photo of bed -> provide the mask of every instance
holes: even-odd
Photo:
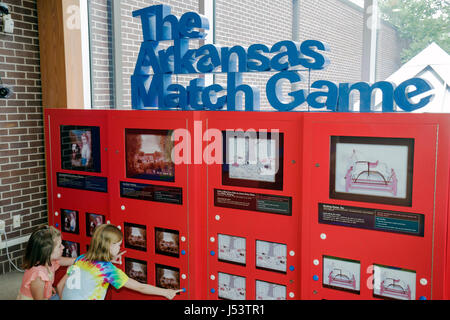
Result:
[[[359,294],[360,290],[360,262],[358,261],[328,256],[323,256],[323,286],[329,288],[353,292]]]
[[[393,205],[412,206],[412,188],[414,145],[414,139],[363,137],[340,137],[332,136],[331,140],[330,169],[330,198],[364,202],[383,203]]]
[[[275,132],[260,132],[252,131],[248,132],[240,131],[223,131],[224,148],[223,153],[224,161],[222,167],[222,184],[225,185],[266,189],[277,190],[283,190],[283,133]]]
[[[386,266],[378,265],[375,264],[373,269],[374,273],[373,277],[374,283],[373,293],[375,297],[387,299],[404,300],[416,300],[416,272],[409,270]]]

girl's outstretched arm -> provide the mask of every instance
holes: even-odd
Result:
[[[76,258],[62,257],[58,259],[59,264],[62,266],[70,266],[75,262]]]
[[[137,291],[144,294],[151,295],[155,295],[162,296],[170,300],[172,300],[175,296],[175,295],[184,290],[176,290],[160,288],[150,285],[141,283],[135,280],[130,278],[126,283],[124,286],[125,287],[132,290]]]

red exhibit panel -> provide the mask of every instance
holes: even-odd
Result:
[[[174,299],[195,299],[194,266],[195,259],[190,257],[190,252],[195,250],[190,243],[195,236],[189,226],[189,222],[194,219],[189,197],[190,192],[188,176],[194,174],[188,164],[172,158],[175,145],[171,138],[175,131],[188,132],[192,123],[192,113],[174,112],[154,112],[119,111],[110,113],[110,129],[109,133],[110,145],[109,161],[114,164],[110,174],[113,183],[110,190],[110,198],[112,222],[120,227],[124,233],[123,248],[126,252],[121,267],[132,279],[159,287],[185,290]],[[113,290],[113,299],[164,299],[161,297],[147,296],[125,289]]]
[[[94,228],[100,223],[112,223],[122,229],[124,254],[120,268],[135,280],[160,287],[184,289],[175,299],[274,300],[319,299],[388,299],[405,300],[450,298],[449,194],[450,174],[450,119],[448,115],[416,114],[272,113],[260,112],[69,110],[47,110],[45,120],[49,223],[62,231],[67,257],[85,253]],[[112,299],[163,299],[123,289],[109,291]]]
[[[420,115],[314,114],[305,114],[304,131],[309,138],[304,140],[303,190],[302,219],[302,299],[388,299],[407,300],[448,298],[448,279],[445,275],[448,235],[449,159],[449,117],[445,115]]]
[[[291,300],[300,298],[300,262],[301,256],[299,231],[301,200],[301,141],[299,122],[292,114],[221,112],[209,112],[204,114],[204,118],[207,142],[222,139],[222,155],[206,153],[206,200],[205,217],[207,224],[207,264],[206,275],[208,282],[205,299],[246,300]],[[217,162],[207,157],[216,158]]]
[[[47,109],[44,114],[45,118],[48,205],[49,223],[61,231],[64,248],[63,256],[75,257],[86,252],[95,226],[110,221],[108,186],[109,166],[107,152],[108,128],[106,111],[93,111],[89,112],[51,109]]]

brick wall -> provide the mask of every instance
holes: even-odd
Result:
[[[91,63],[91,74],[94,81],[92,81],[92,108],[114,108],[114,90],[113,57],[112,18],[111,1],[107,0],[92,0],[88,2],[90,37]]]
[[[44,156],[43,117],[40,74],[40,58],[39,51],[36,0],[2,0],[10,6],[15,26],[14,34],[8,34],[0,33],[0,77],[4,83],[13,86],[15,93],[10,99],[0,101],[0,219],[6,221],[6,230],[8,239],[19,238],[30,234],[35,227],[47,223]],[[20,265],[25,244],[21,244],[9,249],[15,263]],[[6,249],[1,249],[0,254],[0,275],[11,270],[6,258]],[[17,229],[12,229],[12,217],[20,214],[23,224]]]
[[[134,71],[135,66],[140,47],[143,40],[140,18],[132,18],[132,12],[149,6],[163,3],[172,7],[172,13],[178,17],[179,17],[186,12],[194,11],[199,12],[199,0],[167,0],[163,1],[141,0],[136,0],[131,2],[127,2],[123,1],[121,4],[122,30],[122,51],[123,57],[122,61],[123,65],[123,72],[121,78],[123,82],[123,108],[127,109],[131,109],[131,83],[130,78]],[[173,82],[186,83],[193,76],[179,76],[178,78],[174,77]],[[170,42],[166,42],[165,45],[171,44]]]
[[[342,1],[338,0],[316,1],[318,0],[304,0],[300,2],[300,10],[299,14],[300,18],[300,40],[315,39],[325,42],[330,46],[330,52],[325,53],[331,63],[325,70],[312,72],[312,81],[323,79],[335,82],[351,82],[360,81],[361,77],[361,65],[363,46],[363,11]]]
[[[401,62],[400,53],[405,45],[405,42],[398,35],[396,28],[387,22],[384,22],[380,25],[377,42],[377,47],[376,76],[377,81],[385,80],[387,78],[395,71],[401,66]]]
[[[250,45],[260,43],[270,47],[279,41],[292,39],[292,20],[293,4],[292,0],[282,0],[278,1],[262,0],[250,0],[244,1],[234,0],[230,1],[226,0],[216,0],[216,45],[219,47],[231,47],[235,45],[240,45],[247,49]],[[262,110],[268,109],[269,104],[266,97],[266,82],[277,72],[265,72],[263,73],[245,73],[243,77],[243,83],[259,89],[260,93],[260,102]],[[215,81],[226,88],[227,76],[224,74],[220,74]],[[290,85],[283,85],[283,92],[287,92],[290,88]]]
[[[326,53],[332,64],[322,71],[314,71],[311,75],[311,82],[322,79],[338,82],[356,82],[361,80],[361,65],[363,49],[363,9],[345,0],[299,0],[299,12],[293,12],[293,0],[272,1],[268,0],[215,0],[216,10],[216,46],[241,45],[245,47],[255,43],[262,43],[269,46],[279,41],[292,39],[292,25],[293,13],[299,17],[299,40],[316,39],[328,43],[332,51]],[[142,39],[140,20],[132,17],[132,11],[162,2],[150,0],[138,0],[130,2],[121,1],[123,70],[121,77],[124,90],[123,109],[131,109],[131,92],[130,77],[133,72]],[[394,28],[384,23],[379,36],[378,80],[393,73],[400,65],[398,55],[399,50]],[[103,39],[111,39],[110,14],[101,11],[110,9],[108,0],[91,0],[95,28],[91,37],[96,37],[96,29]],[[93,69],[99,68],[107,75],[105,63],[111,61],[110,56],[112,42],[95,41],[93,60],[94,64]],[[269,106],[265,94],[265,85],[272,73],[246,73],[243,78],[244,83],[260,89],[262,106]],[[111,84],[106,77],[98,77],[94,75],[96,84],[104,86],[104,92],[96,91],[94,100],[99,107],[112,105],[112,97]],[[172,0],[163,2],[172,7],[172,13],[179,16],[188,11],[199,11],[199,0]],[[190,80],[199,76],[175,76],[173,81],[185,84]],[[226,75],[216,75],[216,82],[224,86],[226,82]],[[300,87],[307,87],[308,72],[304,72],[305,82]],[[111,94],[109,102],[107,98],[108,89]],[[284,90],[290,90],[290,86],[283,86]],[[194,47],[199,44],[191,41]]]

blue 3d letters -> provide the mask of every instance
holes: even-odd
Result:
[[[371,85],[364,82],[335,84],[329,81],[319,80],[311,84],[307,90],[301,89],[287,93],[289,99],[283,99],[282,83],[290,83],[292,88],[305,81],[299,72],[324,69],[330,62],[322,53],[330,50],[325,43],[315,40],[308,40],[298,43],[288,40],[277,42],[271,47],[261,44],[254,44],[246,48],[239,46],[217,48],[214,44],[205,44],[196,49],[189,48],[190,39],[204,40],[210,24],[206,18],[194,12],[184,13],[179,19],[171,13],[171,8],[166,5],[156,5],[133,12],[133,17],[140,17],[143,34],[143,40],[131,80],[132,109],[189,110],[234,110],[256,111],[260,106],[260,89],[242,83],[243,73],[250,72],[269,72],[273,73],[266,85],[266,97],[271,106],[278,111],[291,111],[306,102],[312,109],[325,109],[329,111],[348,112],[350,108],[350,95],[352,91],[360,91],[360,112],[371,112],[372,93],[376,90],[382,91],[382,112],[394,112],[394,101],[402,111],[410,112],[422,108],[432,100],[432,94],[426,95],[432,88],[428,82],[419,78],[410,79],[400,84],[397,88],[391,82],[381,81]],[[205,87],[205,79],[200,75],[209,73],[227,73],[226,88],[219,84],[213,84]],[[188,86],[172,83],[174,76],[192,74],[197,78],[190,81]],[[172,40],[173,45],[163,48],[160,43]],[[424,96],[413,104],[410,99],[419,95]]]

